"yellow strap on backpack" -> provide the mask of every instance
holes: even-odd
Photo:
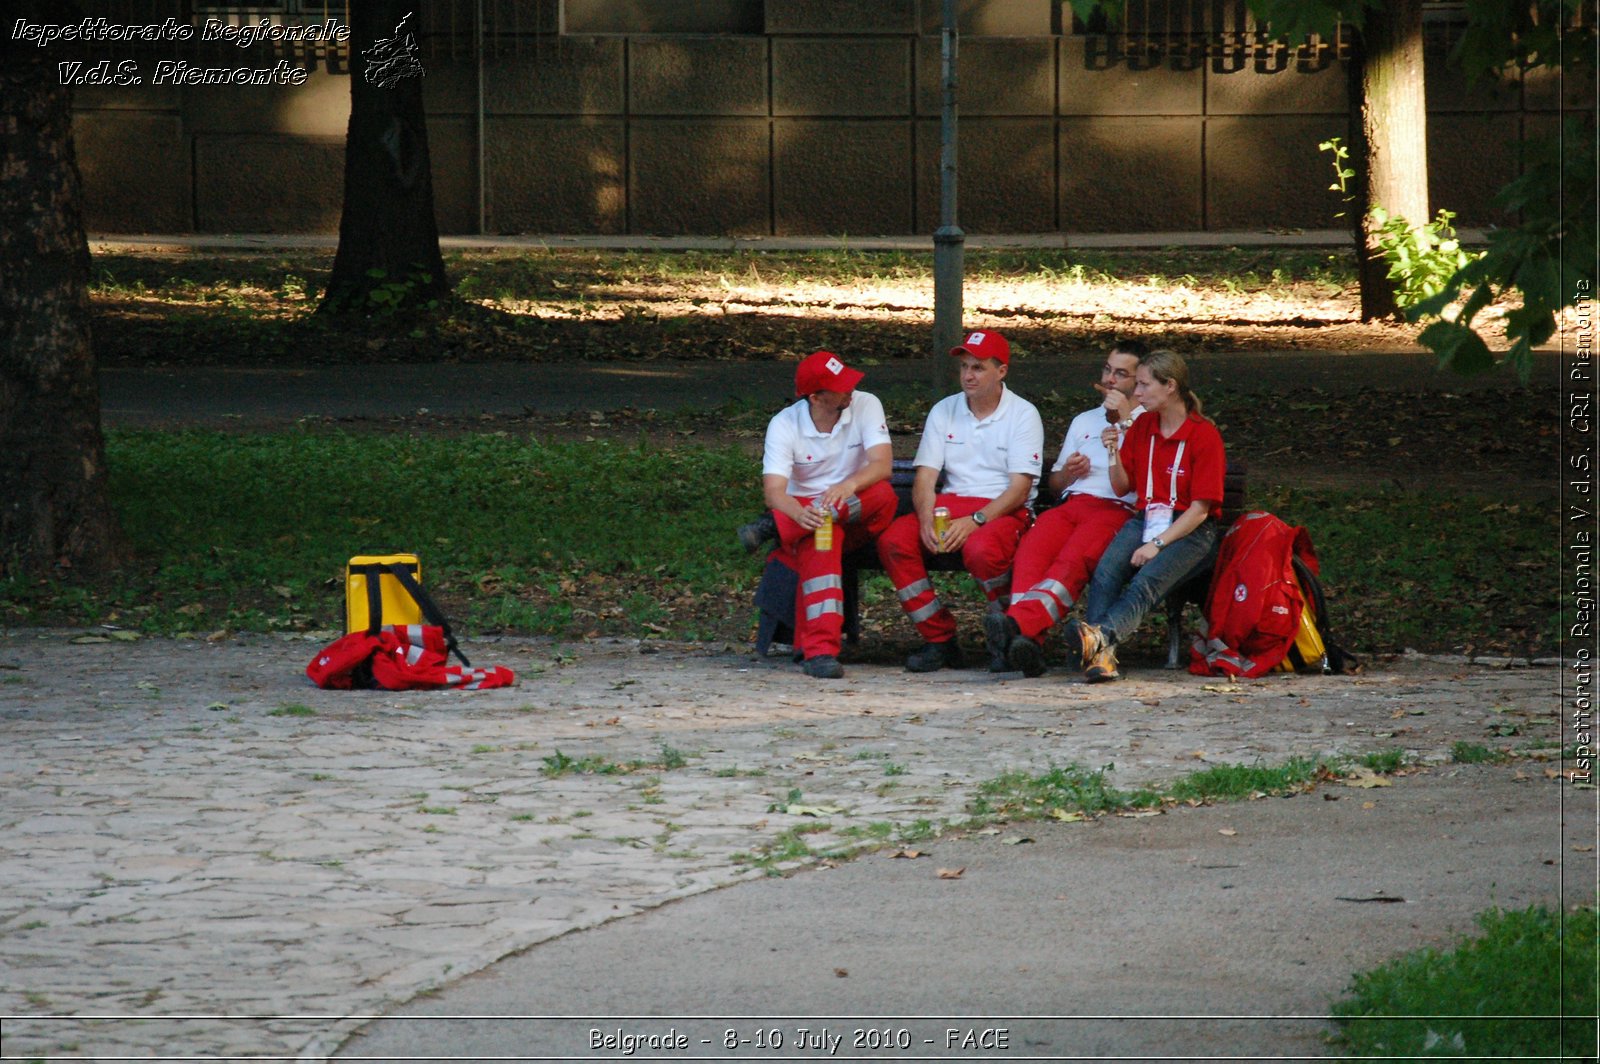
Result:
[[[1326,647],[1316,624],[1311,600],[1307,597],[1304,602],[1293,646],[1276,668],[1280,671],[1295,671],[1310,665],[1326,666]]]
[[[347,564],[346,581],[347,632],[374,630],[384,625],[410,625],[423,623],[423,607],[399,580],[384,567],[396,565],[403,567],[417,583],[421,583],[420,563],[417,554],[401,553],[385,555],[364,555],[352,557]]]

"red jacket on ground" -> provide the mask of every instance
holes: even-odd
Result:
[[[513,671],[504,667],[470,668],[447,665],[447,647],[442,628],[430,625],[385,626],[376,633],[361,631],[349,633],[322,650],[307,667],[307,675],[317,686],[336,690],[377,686],[390,690],[424,689],[452,687],[471,690],[509,686],[516,681]]]

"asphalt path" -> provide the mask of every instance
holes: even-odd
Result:
[[[528,363],[122,367],[103,367],[99,373],[104,423],[121,427],[159,427],[180,424],[219,428],[281,425],[312,417],[345,418],[551,414],[596,410],[717,408],[734,402],[770,406],[791,394],[792,362],[648,362]],[[1294,351],[1199,354],[1190,359],[1194,385],[1201,394],[1217,386],[1243,392],[1268,394],[1291,385],[1347,394],[1372,384],[1405,393],[1494,391],[1515,385],[1515,378],[1504,370],[1471,379],[1440,371],[1432,354]],[[1010,383],[1021,395],[1060,387],[1081,389],[1098,368],[1096,354],[1020,358],[1012,368]],[[868,374],[863,387],[881,396],[935,392],[936,373],[945,372],[939,395],[955,389],[948,367],[906,360],[878,363],[845,354]],[[1532,384],[1555,386],[1559,370],[1556,353],[1538,354]]]
[[[921,843],[922,857],[895,859],[892,848],[833,867],[716,890],[540,945],[403,1007],[346,1042],[338,1058],[380,1060],[711,1059],[1020,1060],[1298,1058],[1332,1057],[1330,1010],[1354,974],[1413,948],[1449,946],[1474,930],[1474,914],[1493,904],[1512,909],[1561,897],[1593,899],[1595,792],[1553,787],[1537,766],[1446,766],[1377,791],[1330,788],[1289,798],[1172,811],[1160,817],[1010,825],[996,833]],[[669,1037],[687,1038],[688,1046],[664,1053],[625,1040]]]

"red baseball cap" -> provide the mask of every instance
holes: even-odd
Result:
[[[963,343],[951,349],[950,355],[958,357],[969,354],[978,359],[994,359],[1003,365],[1008,365],[1010,352],[1009,343],[999,332],[989,330],[971,332]]]
[[[797,368],[795,380],[796,395],[803,397],[818,391],[830,391],[847,393],[855,389],[864,376],[863,372],[847,367],[834,353],[820,349],[802,361]]]

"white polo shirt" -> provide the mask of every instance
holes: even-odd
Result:
[[[1109,453],[1101,440],[1102,433],[1108,426],[1102,405],[1078,414],[1070,424],[1057,460],[1051,469],[1052,473],[1061,470],[1072,453],[1081,452],[1089,458],[1091,468],[1089,473],[1068,486],[1067,491],[1072,494],[1082,493],[1131,505],[1137,500],[1137,491],[1131,491],[1121,496],[1116,495],[1109,480]],[[1131,415],[1135,420],[1144,413],[1144,407],[1135,406]]]
[[[882,405],[875,396],[858,390],[830,433],[818,431],[812,420],[807,399],[803,398],[773,417],[768,426],[764,446],[763,474],[783,476],[788,479],[787,493],[795,497],[813,497],[854,474],[867,463],[866,451],[872,447],[891,442]]]
[[[974,417],[962,392],[939,401],[929,413],[914,464],[945,470],[944,493],[994,500],[1009,487],[1011,474],[1025,474],[1037,480],[1040,473],[1043,447],[1043,422],[1035,406],[1003,386],[1001,400],[993,414],[981,420]]]

